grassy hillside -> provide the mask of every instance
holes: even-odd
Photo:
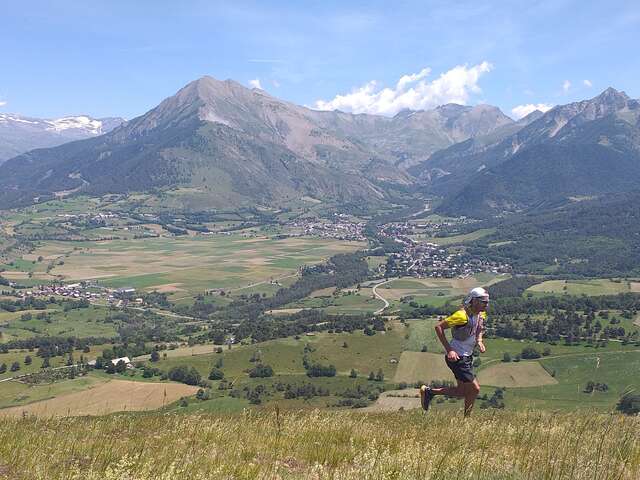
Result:
[[[516,479],[609,479],[632,480],[640,476],[640,418],[611,415],[576,414],[558,415],[537,413],[478,412],[466,422],[449,414],[423,414],[417,411],[388,414],[363,414],[313,411],[284,413],[266,410],[259,413],[249,412],[233,416],[152,414],[124,414],[98,418],[6,420],[0,423],[0,478],[59,479],[194,479],[217,478],[250,479],[262,478],[367,479],[421,479],[473,478],[499,480]]]

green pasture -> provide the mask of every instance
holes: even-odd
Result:
[[[548,372],[552,372],[559,384],[529,388],[511,389],[507,391],[506,402],[508,408],[521,409],[545,409],[569,411],[587,407],[598,410],[612,411],[620,397],[627,391],[637,391],[640,387],[640,350],[615,351],[600,351],[596,350],[587,355],[567,355],[556,358],[542,359],[541,363]],[[583,393],[584,388],[589,381],[607,384],[608,390],[604,392]]]
[[[106,286],[114,288],[128,286],[140,289],[168,288],[167,293],[180,297],[182,292],[197,293],[214,288],[234,289],[259,287],[262,282],[292,274],[302,265],[318,264],[336,253],[353,251],[362,247],[362,243],[313,238],[292,238],[284,239],[256,238],[235,234],[227,235],[180,237],[168,237],[92,242],[74,242],[73,246],[63,242],[42,242],[33,254],[49,258],[62,258],[65,264],[56,266],[50,273],[69,281],[96,279]],[[33,269],[33,264],[23,263],[14,266],[17,271],[28,268]],[[266,287],[265,293],[270,293],[278,287]],[[47,269],[45,260],[41,268]]]
[[[594,296],[603,295],[612,295],[634,291],[633,286],[638,282],[630,282],[623,280],[599,279],[586,279],[584,280],[550,280],[529,287],[525,292],[525,294],[530,292],[536,294],[552,294],[563,295],[561,294]]]
[[[162,358],[156,363],[146,362],[165,371],[175,366],[183,365],[194,366],[205,378],[218,360],[222,359],[221,369],[229,380],[248,380],[247,371],[255,366],[250,359],[256,355],[262,363],[270,365],[276,375],[304,375],[305,371],[302,362],[305,345],[309,345],[313,349],[308,355],[311,360],[326,364],[333,364],[337,370],[337,375],[347,376],[353,368],[361,374],[367,375],[371,371],[377,372],[381,368],[390,379],[397,366],[389,361],[393,358],[397,359],[401,353],[404,333],[403,327],[395,326],[391,331],[379,332],[372,336],[365,335],[361,332],[335,334],[317,333],[311,336],[303,335],[299,339],[289,338],[273,340],[253,345],[242,345],[229,350],[223,347],[223,353],[219,354],[213,353]]]
[[[458,244],[474,241],[492,234],[497,230],[494,228],[487,228],[485,229],[480,229],[469,233],[445,237],[428,237],[424,235],[412,235],[413,239],[437,244],[443,246]]]
[[[91,336],[114,337],[117,332],[113,324],[103,322],[108,313],[107,308],[91,306],[89,308],[72,310],[65,312],[59,309],[35,310],[29,312],[32,316],[31,320],[24,321],[20,319],[21,315],[27,312],[0,312],[0,331],[4,334],[0,342],[12,339],[23,339],[38,336],[64,336],[87,337]],[[36,318],[38,313],[49,313],[49,321]]]

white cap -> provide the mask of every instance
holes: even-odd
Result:
[[[470,304],[473,298],[483,298],[487,299],[489,298],[489,294],[488,293],[484,288],[480,287],[476,287],[471,290],[467,296],[464,301],[464,304]]]

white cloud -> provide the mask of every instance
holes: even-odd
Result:
[[[563,83],[562,88],[564,93],[568,93],[568,92],[571,87],[571,83],[569,80],[565,80]]]
[[[544,113],[554,107],[550,104],[539,103],[541,104],[529,104],[521,105],[514,107],[511,111],[515,118],[519,119],[523,118],[533,112],[538,110]]]
[[[249,85],[253,88],[263,89],[262,88],[259,77],[255,79],[249,81]]]
[[[278,81],[274,79],[273,81],[272,79],[272,83],[275,88],[279,88],[281,85]]]
[[[590,80],[586,79],[584,80],[583,81],[584,86],[588,87],[586,88],[591,88],[592,86],[592,82]]]
[[[0,101],[0,107],[2,107],[6,105],[8,103],[5,101]]]
[[[403,76],[399,79],[394,88],[378,88],[377,81],[371,81],[348,94],[340,95],[329,101],[319,100],[315,102],[315,108],[319,110],[340,110],[355,113],[364,113],[388,115],[393,115],[404,109],[418,110],[431,108],[447,103],[466,104],[471,94],[481,92],[478,82],[480,76],[492,69],[492,65],[486,61],[471,67],[461,64],[442,74],[436,79],[430,82],[425,79],[432,71],[428,68],[424,68],[420,72]]]

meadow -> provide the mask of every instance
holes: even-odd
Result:
[[[171,237],[72,243],[51,241],[44,242],[26,259],[18,260],[7,266],[6,277],[17,281],[29,278],[47,280],[55,278],[66,281],[75,281],[91,279],[99,280],[102,285],[115,288],[128,286],[141,289],[162,291],[176,297],[201,293],[207,289],[245,289],[268,284],[271,279],[275,280],[293,275],[299,266],[317,264],[337,253],[350,252],[362,247],[362,243],[315,238],[294,238],[276,239],[235,234],[230,235]],[[47,263],[53,261],[55,266],[46,274]],[[39,262],[30,259],[42,257],[43,261]]]
[[[0,478],[113,480],[234,478],[239,479],[384,479],[422,479],[475,478],[489,480],[636,480],[640,474],[640,418],[596,414],[585,412],[567,414],[479,411],[464,422],[447,412],[364,413],[309,410],[284,412],[272,409],[258,412],[249,410],[233,415],[190,415],[131,413],[92,418],[4,419],[0,424]],[[451,432],[456,432],[457,441],[450,442]]]
[[[631,292],[640,293],[640,282],[634,281],[607,279],[586,279],[582,280],[550,280],[531,286],[524,293],[543,294],[559,294],[596,296],[599,295],[612,295]]]

